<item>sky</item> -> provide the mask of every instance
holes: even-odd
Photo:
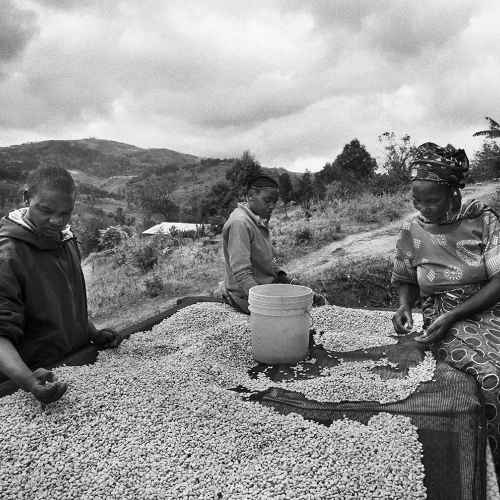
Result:
[[[264,167],[280,167],[299,172],[321,170],[325,163],[334,161],[345,145],[357,138],[382,165],[384,157],[379,135],[393,131],[397,138],[409,134],[416,145],[427,141],[464,148],[471,158],[485,139],[472,137],[473,132],[488,129],[487,115],[500,123],[500,2],[496,0],[64,0],[0,0],[0,147],[52,139],[81,139],[90,137],[118,141],[144,148],[165,148],[202,157],[235,158],[248,149]]]

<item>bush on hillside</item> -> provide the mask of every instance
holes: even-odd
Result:
[[[153,241],[144,245],[137,246],[136,248],[132,250],[132,259],[135,265],[143,271],[144,273],[151,269],[158,264],[158,257],[157,248]]]
[[[294,234],[295,242],[298,246],[299,245],[310,242],[313,238],[313,232],[310,227],[306,226],[302,226],[295,230]]]
[[[107,228],[99,231],[100,234],[99,239],[98,250],[100,251],[113,250],[129,236],[127,232],[119,226],[111,226]]]
[[[151,297],[157,297],[163,289],[164,285],[162,278],[157,274],[156,274],[151,277],[144,280],[144,283],[146,290]]]
[[[83,257],[87,257],[91,253],[97,250],[100,242],[100,231],[106,229],[109,223],[106,219],[98,215],[93,215],[89,218],[80,218],[75,228],[79,241],[81,244],[81,252]]]
[[[387,195],[377,196],[370,194],[366,194],[358,198],[351,206],[351,211],[353,220],[361,224],[370,224],[374,223],[381,224],[393,221],[402,216],[406,209],[408,202],[408,197],[405,192],[395,195]]]

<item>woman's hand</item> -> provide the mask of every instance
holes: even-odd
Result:
[[[449,311],[437,317],[431,324],[424,333],[424,334],[418,337],[415,337],[415,340],[424,344],[432,344],[438,341],[443,339],[447,334],[452,326],[457,322],[455,318]]]
[[[409,305],[401,305],[393,316],[392,320],[394,328],[397,334],[407,334],[412,331],[413,327],[413,322],[412,313],[411,309]]]

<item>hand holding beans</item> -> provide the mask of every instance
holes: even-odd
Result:
[[[394,328],[397,334],[408,334],[413,328],[413,321],[412,312],[410,307],[405,305],[401,305],[398,309],[393,316],[392,320]]]
[[[442,339],[446,336],[450,329],[456,321],[451,312],[447,312],[437,317],[429,326],[423,335],[414,338],[417,341],[426,344],[432,344]]]
[[[26,382],[25,390],[33,395],[36,399],[42,403],[47,404],[57,401],[63,396],[67,389],[67,384],[57,380],[57,376],[53,373],[43,368],[40,368],[34,371]]]

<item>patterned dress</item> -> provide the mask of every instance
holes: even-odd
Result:
[[[409,283],[420,287],[425,329],[438,316],[453,309],[473,295],[494,275],[500,271],[500,222],[496,212],[474,200],[463,206],[460,217],[449,225],[428,224],[418,219],[403,223],[398,239],[392,279],[393,283]],[[478,382],[484,398],[489,439],[498,474],[500,463],[500,296],[499,302],[492,308],[459,321],[450,330],[446,337],[432,346],[434,352],[451,365],[474,376]]]

